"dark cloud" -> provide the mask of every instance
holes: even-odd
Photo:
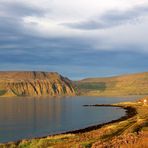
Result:
[[[84,77],[97,76],[106,76],[124,73],[146,71],[148,64],[147,66],[148,61],[147,54],[143,53],[136,52],[130,51],[130,47],[126,47],[128,46],[123,47],[126,50],[119,49],[122,47],[117,47],[119,50],[106,51],[93,49],[90,42],[91,41],[87,42],[87,40],[75,38],[51,38],[46,39],[37,37],[23,36],[22,38],[10,39],[6,41],[0,41],[6,48],[0,47],[0,54],[0,70],[33,70],[54,71],[60,72],[60,73],[73,79],[79,79]],[[11,46],[13,42],[14,47]]]
[[[125,45],[121,47],[116,45],[111,46],[111,51],[106,51],[101,49],[101,46],[105,45],[106,41],[103,37],[95,39],[96,37],[73,37],[40,37],[40,34],[29,34],[27,29],[23,26],[22,17],[27,16],[44,16],[44,11],[21,3],[0,3],[0,11],[3,12],[0,16],[0,70],[35,70],[52,71],[56,71],[73,79],[77,79],[90,76],[107,76],[124,73],[146,71],[148,66],[148,54],[140,52],[135,52],[142,49],[138,46],[134,47]],[[143,7],[139,8],[136,8],[131,11],[124,12],[118,11],[110,11],[106,13],[99,18],[96,17],[96,19],[80,23],[68,24],[63,24],[72,28],[87,29],[96,29],[107,28],[119,25],[134,19],[143,14],[147,13],[148,9]],[[95,49],[96,41],[98,46],[98,50]],[[131,51],[131,48],[134,48],[135,50]]]
[[[145,6],[141,7],[136,7],[130,10],[126,11],[112,10],[105,12],[106,13],[99,17],[95,17],[94,19],[90,19],[82,22],[68,23],[64,23],[60,25],[62,25],[67,26],[71,28],[78,29],[87,30],[100,29],[104,29],[113,27],[128,23],[136,23],[139,18],[139,17],[144,15],[148,13],[148,6]]]

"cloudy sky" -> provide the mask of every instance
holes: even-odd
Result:
[[[120,74],[140,72],[148,71],[148,0],[77,0],[10,0],[0,0],[0,70],[28,70],[51,71],[56,71],[72,79],[80,79],[86,77],[111,76]]]

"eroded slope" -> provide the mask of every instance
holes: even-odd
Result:
[[[0,92],[1,96],[60,96],[71,95],[75,95],[75,92],[73,88],[72,84],[70,80],[56,73],[50,72],[52,73],[46,72],[0,72]]]

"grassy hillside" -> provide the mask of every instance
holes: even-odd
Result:
[[[141,73],[125,75],[112,77],[102,78],[91,78],[85,79],[75,82],[76,89],[78,93],[78,94],[82,95],[99,96],[111,96],[130,95],[147,95],[148,93],[148,72],[144,72],[146,73]]]

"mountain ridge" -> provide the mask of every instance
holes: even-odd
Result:
[[[112,96],[131,95],[147,95],[148,93],[148,72],[144,72],[142,73],[138,73],[122,75],[118,76],[108,77],[99,78],[101,77],[95,78],[88,78],[77,81],[75,81],[75,84],[79,94],[81,95],[98,96]]]
[[[68,78],[64,77],[56,72],[48,72],[30,71],[20,71],[22,72],[16,71],[3,71],[5,72],[0,72],[0,90],[1,96],[7,96],[5,97],[14,96],[60,96],[75,95],[75,92],[72,83]]]
[[[95,79],[93,80],[98,79],[107,79],[116,78],[121,77],[119,78],[123,77],[134,76],[135,75],[136,76],[146,74],[148,74],[148,72],[143,72],[139,73],[134,73],[124,74],[112,76],[102,77],[90,77],[79,80],[76,81],[83,81],[92,80]]]

